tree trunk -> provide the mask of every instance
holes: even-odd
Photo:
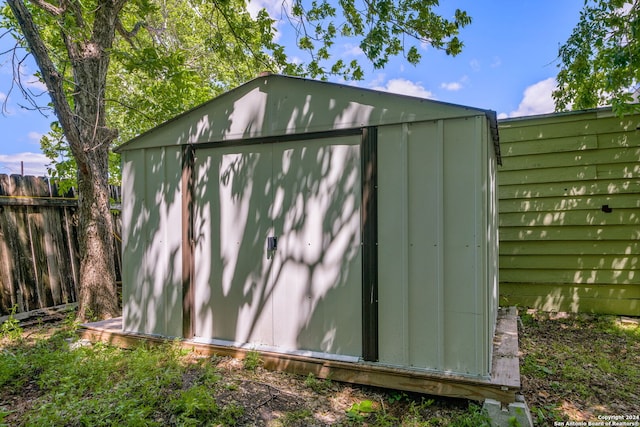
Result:
[[[81,261],[80,270],[81,283],[80,288],[78,318],[83,320],[104,319],[120,316],[119,303],[115,283],[115,273],[112,217],[110,211],[108,176],[108,145],[103,148],[99,148],[88,154],[84,170],[79,170],[78,177],[79,205],[79,228]]]

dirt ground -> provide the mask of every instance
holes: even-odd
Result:
[[[433,397],[341,383],[316,380],[311,382],[307,379],[287,374],[272,372],[259,368],[253,372],[247,372],[240,361],[224,357],[218,365],[229,387],[225,390],[219,391],[216,397],[222,403],[235,402],[246,409],[242,419],[248,424],[273,426],[344,425],[350,420],[345,415],[354,405],[364,401],[373,402],[373,413],[360,423],[354,422],[348,425],[381,425],[376,413],[384,413],[388,419],[400,419],[412,410],[423,420],[431,420],[430,424],[423,425],[446,426],[451,419],[462,417],[468,410],[469,402],[459,399],[434,399]]]
[[[520,315],[519,340],[522,393],[525,397],[537,425],[552,425],[556,422],[582,422],[593,425],[610,419],[623,424],[640,426],[640,319],[636,318],[559,313],[553,314],[529,311]]]

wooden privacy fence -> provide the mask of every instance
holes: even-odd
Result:
[[[77,208],[77,200],[72,191],[68,194],[60,194],[55,184],[43,177],[38,177],[0,174],[0,315],[8,314],[14,306],[21,312],[75,302],[78,294],[79,272],[80,259],[79,254]],[[114,232],[116,271],[117,280],[120,280],[121,255],[119,210],[114,210]],[[119,187],[113,187],[111,197],[115,200],[120,200]]]

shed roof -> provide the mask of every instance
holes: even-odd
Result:
[[[345,85],[274,74],[258,77],[178,116],[136,137],[117,148],[117,152],[154,147],[193,144],[316,132],[400,123],[484,115],[488,118],[492,132],[496,155],[500,158],[497,122],[495,112],[487,110]]]

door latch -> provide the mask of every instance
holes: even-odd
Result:
[[[272,252],[277,250],[277,238],[276,236],[272,236],[267,238],[267,250]]]

